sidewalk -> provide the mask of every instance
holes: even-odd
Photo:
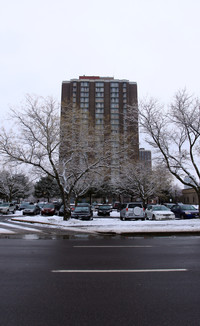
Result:
[[[33,216],[28,216],[18,215],[22,213],[17,211],[14,217],[13,215],[12,221],[20,222],[25,223],[33,223],[43,225],[46,227],[52,227],[64,230],[74,231],[88,233],[117,234],[121,235],[126,234],[161,234],[186,234],[184,233],[200,234],[200,219],[178,220],[152,221],[136,221],[138,220],[120,221],[118,212],[112,212],[112,218],[95,218],[95,213],[92,221],[86,221],[71,219],[67,221],[63,221],[63,217],[57,216],[39,216],[41,215]]]

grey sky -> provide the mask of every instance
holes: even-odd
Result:
[[[112,76],[116,78],[136,81],[138,85],[138,93],[140,98],[147,95],[156,97],[167,103],[178,89],[186,87],[191,92],[200,95],[200,85],[199,81],[200,69],[199,61],[200,55],[200,18],[200,0],[194,0],[103,0],[99,1],[91,0],[5,0],[0,0],[1,5],[0,20],[0,37],[1,41],[0,62],[0,86],[1,90],[0,103],[1,115],[9,110],[9,106],[19,104],[27,93],[45,96],[50,95],[60,100],[61,84],[63,80],[68,80],[84,74],[89,75]]]

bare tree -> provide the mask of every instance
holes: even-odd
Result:
[[[192,96],[187,93],[185,89],[177,92],[172,103],[169,106],[168,110],[163,107],[157,100],[152,99],[141,102],[139,107],[140,115],[140,122],[142,129],[146,134],[146,140],[152,147],[156,149],[160,161],[164,163],[173,176],[178,179],[181,183],[194,189],[197,194],[200,205],[200,187],[199,183],[200,177],[199,161],[200,145],[200,103],[199,99]]]
[[[22,198],[28,197],[31,193],[32,186],[28,178],[28,177],[21,173],[15,173],[14,174],[12,170],[2,170],[0,174],[0,197],[5,199],[10,202],[13,200],[18,200]]]
[[[144,168],[144,164],[136,161],[134,165],[126,162],[121,170],[121,174],[117,186],[117,182],[115,185],[116,189],[118,188],[122,194],[126,196],[130,196],[136,200],[140,199],[145,206],[151,199],[155,199],[159,201],[163,201],[166,195],[171,188],[171,183],[172,179],[169,174],[169,173],[164,166],[157,166],[152,169],[150,168]]]
[[[34,173],[38,173],[39,177],[44,176],[48,176],[56,180],[59,188],[64,207],[64,219],[70,218],[70,197],[76,185],[84,176],[92,171],[96,171],[103,168],[105,173],[110,169],[112,155],[110,139],[106,139],[104,130],[94,130],[93,126],[89,119],[85,119],[85,123],[81,112],[78,108],[71,105],[62,105],[66,112],[59,117],[60,105],[53,99],[49,97],[47,98],[26,96],[24,105],[20,109],[11,109],[12,114],[11,117],[16,125],[12,131],[2,130],[0,137],[0,152],[6,162],[17,164],[25,164],[34,167]]]

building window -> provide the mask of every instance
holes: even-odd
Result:
[[[81,92],[89,92],[89,87],[81,87],[80,91],[81,89]]]
[[[104,92],[104,88],[102,87],[96,87],[96,92]]]
[[[96,124],[99,125],[103,125],[104,124],[104,120],[102,119],[96,119]]]
[[[119,108],[119,104],[115,103],[111,103],[110,107],[113,108]]]
[[[80,102],[83,102],[81,103],[85,102],[89,102],[89,98],[81,97],[80,100]]]
[[[117,113],[113,114],[112,112],[111,117],[111,119],[118,119],[119,121],[119,114],[115,114]]]
[[[102,82],[96,82],[96,87],[104,87],[104,83]]]
[[[111,125],[118,125],[119,124],[119,120],[117,119],[111,119],[110,121]]]
[[[115,113],[113,114],[119,113],[119,109],[112,109],[110,110],[111,114]]]
[[[98,118],[103,119],[104,116],[103,113],[96,113],[95,116],[96,119],[100,119]]]
[[[118,98],[119,96],[119,94],[117,93],[112,93],[110,94],[111,98]]]
[[[102,92],[96,92],[96,97],[104,97],[104,93]]]
[[[80,95],[82,97],[89,97],[89,93],[85,92],[81,92]]]
[[[81,82],[81,87],[88,87],[89,86],[89,82]]]
[[[104,103],[104,98],[96,98],[95,100],[96,102],[96,106],[97,104],[98,103]]]
[[[96,108],[104,108],[104,103],[96,103]]]
[[[104,108],[96,108],[96,113],[100,113],[104,114]]]
[[[89,103],[80,103],[80,107],[83,108],[89,108]]]
[[[120,85],[116,82],[111,82],[110,85],[112,87],[118,87]]]
[[[119,103],[119,98],[111,98],[111,103]]]

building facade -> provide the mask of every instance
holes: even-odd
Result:
[[[148,169],[152,169],[152,158],[151,151],[149,150],[145,150],[145,148],[140,148],[139,151],[139,160],[142,164],[143,165]]]
[[[130,82],[127,80],[119,80],[112,77],[86,76],[80,76],[79,79],[72,79],[69,81],[63,81],[62,85],[61,106],[61,117],[67,114],[67,111],[70,105],[77,108],[81,114],[83,122],[95,130],[100,130],[104,132],[105,136],[111,140],[113,155],[113,159],[117,160],[115,154],[120,151],[127,142],[129,142],[129,150],[125,153],[134,161],[139,160],[139,146],[138,123],[137,98],[137,84],[134,82]],[[131,124],[128,118],[128,111],[129,111],[133,108]]]

